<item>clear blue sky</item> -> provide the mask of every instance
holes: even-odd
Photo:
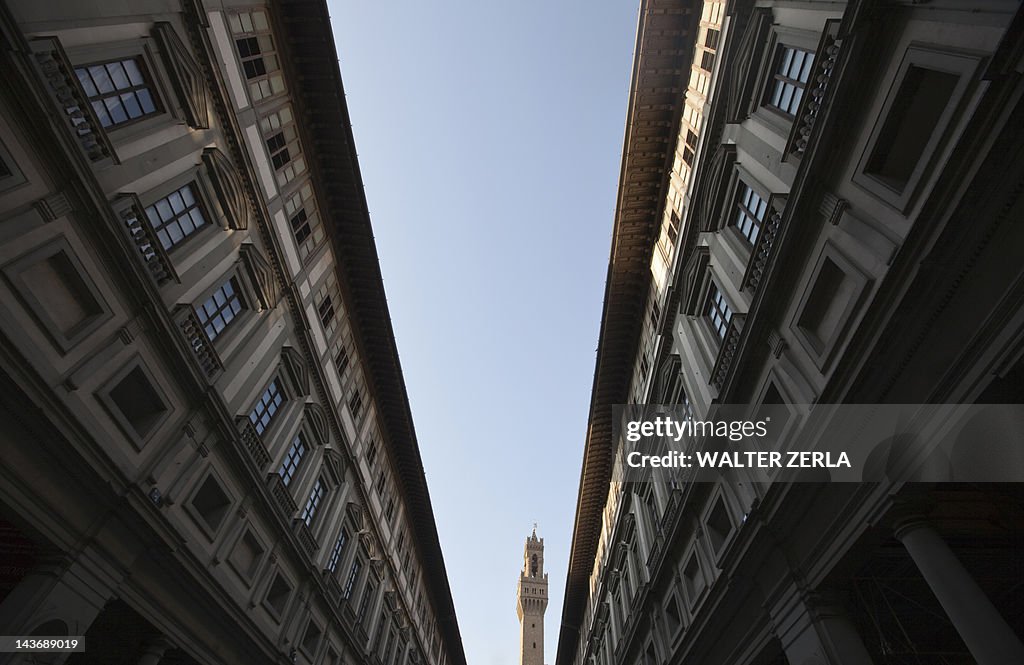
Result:
[[[519,656],[515,593],[524,540],[536,520],[545,540],[551,599],[546,618],[546,663],[554,662],[599,329],[620,160],[638,2],[573,0],[379,1],[331,0],[332,21],[387,293],[438,528],[468,660],[472,665],[516,665]]]

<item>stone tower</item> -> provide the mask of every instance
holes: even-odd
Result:
[[[535,525],[531,536],[527,538],[524,549],[524,562],[519,580],[517,598],[517,612],[521,626],[520,665],[544,665],[544,615],[548,602],[548,582],[544,567],[543,558],[544,542],[542,538],[538,539]]]

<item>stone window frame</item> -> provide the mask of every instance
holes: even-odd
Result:
[[[232,495],[228,485],[214,465],[210,464],[193,485],[183,505],[184,510],[211,543],[215,541],[221,532],[231,520],[230,513],[238,502],[236,497]],[[217,526],[209,524],[194,506],[193,502],[200,490],[209,478],[213,478],[227,498],[229,503],[225,517]]]
[[[760,222],[759,238],[773,209],[784,194],[773,191],[766,186],[750,171],[737,161],[733,166],[721,205],[717,220],[717,229],[725,242],[741,257],[745,258],[744,264],[748,265],[757,246],[757,238],[753,243],[736,227],[737,209],[743,186],[747,186],[762,199],[766,206],[764,218]]]
[[[711,552],[713,561],[717,566],[721,563],[730,546],[737,536],[740,526],[734,519],[734,510],[735,506],[730,496],[721,483],[716,483],[705,504],[700,515],[701,530],[705,533],[709,551]],[[723,542],[716,548],[710,537],[709,528],[709,521],[719,501],[724,508],[731,529],[723,536]]]
[[[297,587],[294,580],[290,578],[282,566],[279,565],[272,568],[268,576],[266,586],[263,590],[259,603],[273,620],[278,624],[282,623],[288,612],[290,605],[295,598]],[[288,597],[280,611],[273,607],[269,600],[269,594],[273,587],[274,583],[278,577],[282,578],[289,587]]]
[[[325,632],[325,627],[319,623],[311,612],[299,639],[298,650],[307,657],[310,661],[314,660],[316,653],[324,642],[326,637]],[[319,634],[312,651],[306,648],[306,636],[311,626],[315,627]]]
[[[90,274],[68,236],[62,235],[36,246],[5,264],[0,269],[23,308],[42,330],[60,354],[65,355],[92,336],[95,332],[114,317],[114,310]],[[96,306],[98,311],[76,326],[73,331],[62,331],[48,309],[32,291],[23,276],[26,271],[58,254],[63,254],[80,287]]]
[[[855,184],[889,206],[903,213],[911,207],[936,169],[933,158],[950,144],[949,130],[955,126],[965,111],[963,107],[969,91],[975,87],[975,79],[986,59],[986,55],[978,52],[912,41],[902,54],[899,66],[891,76],[880,111],[875,120],[857,163],[852,179]],[[912,172],[902,189],[898,191],[866,171],[886,123],[893,111],[893,106],[911,67],[920,67],[958,75],[958,80],[950,98]]]
[[[683,603],[687,612],[692,616],[697,613],[711,586],[705,573],[706,563],[703,556],[699,538],[694,538],[685,550],[679,564],[680,586],[682,590]],[[702,587],[694,593],[690,590],[685,582],[686,570],[689,565],[690,561],[695,559],[697,563],[697,572],[700,576]]]
[[[303,147],[293,106],[286,101],[265,110],[259,117],[257,127],[267,165],[273,174],[274,183],[278,189],[282,191],[291,187],[304,175],[310,172]],[[272,151],[268,142],[281,133],[284,142],[281,148],[288,150],[289,158],[278,167],[274,166],[274,158],[281,150]],[[289,117],[287,121],[280,117],[285,111]],[[272,117],[276,117],[277,127],[273,126]],[[289,131],[295,135],[288,139]]]
[[[223,361],[233,352],[236,351],[251,324],[260,316],[260,300],[257,287],[251,280],[243,264],[244,260],[240,257],[234,264],[189,302],[185,303],[195,311],[204,303],[223,285],[233,278],[236,282],[243,306],[241,310],[214,340],[208,340]]]
[[[251,587],[258,578],[263,566],[270,554],[270,549],[265,539],[261,537],[258,531],[251,522],[246,521],[225,558],[230,566],[243,581],[247,587]],[[259,557],[258,561],[254,564],[252,572],[241,570],[235,561],[233,555],[238,546],[247,535],[251,535],[254,540],[261,546],[263,550]]]
[[[195,231],[179,243],[164,251],[172,264],[192,264],[199,253],[207,251],[207,242],[216,231],[223,231],[229,228],[220,201],[208,178],[202,165],[196,165],[150,189],[138,196],[138,200],[143,209],[144,223],[149,224],[146,208],[184,186],[190,184],[207,222],[204,227]]]
[[[782,47],[790,47],[813,53],[816,63],[819,55],[817,51],[821,39],[821,35],[825,28],[823,19],[821,29],[815,31],[774,24],[770,28],[767,40],[761,52],[752,111],[750,115],[759,119],[783,138],[787,138],[790,134],[797,116],[789,115],[767,103],[775,79],[777,55]],[[813,81],[814,71],[812,65],[811,77]]]
[[[851,332],[851,326],[858,312],[863,311],[864,300],[872,281],[868,273],[842,251],[833,240],[829,239],[822,246],[816,257],[808,278],[803,284],[799,299],[788,324],[789,330],[817,369],[824,375],[830,368],[836,357],[836,352]],[[830,261],[843,273],[844,277],[851,280],[852,291],[841,306],[842,310],[836,325],[836,332],[827,340],[818,340],[800,323],[813,296],[826,261]]]
[[[5,174],[0,170],[0,194],[26,183],[27,179],[10,151],[5,144],[5,141],[0,136],[0,165],[8,172]]]
[[[289,234],[295,246],[298,253],[300,264],[305,265],[310,263],[319,255],[322,248],[327,245],[326,232],[320,213],[317,197],[311,181],[307,179],[281,195],[282,201],[282,209],[286,217]],[[297,236],[297,230],[293,220],[300,215],[303,215],[302,224],[308,230],[308,234],[300,240]]]
[[[174,402],[170,399],[168,390],[161,383],[140,354],[136,353],[115,372],[105,379],[101,387],[96,391],[95,396],[106,412],[129,442],[136,452],[142,451],[156,436],[176,411]],[[156,396],[166,407],[164,412],[150,427],[144,435],[140,435],[129,422],[110,394],[113,390],[125,377],[137,369],[142,372]]]
[[[159,45],[150,33],[122,40],[81,45],[65,49],[65,53],[74,73],[74,68],[118,60],[136,58],[140,60],[151,85],[158,111],[121,124],[105,127],[97,122],[97,130],[104,133],[115,148],[137,138],[148,135],[167,125],[188,124],[180,101],[175,94],[171,78],[160,55]],[[88,96],[80,83],[76,82],[82,97],[88,100]]]
[[[269,7],[257,7],[238,8],[238,10],[225,14],[228,36],[232,43],[232,50],[250,103],[254,105],[278,98],[288,93],[277,38],[274,33]],[[258,39],[262,36],[268,37],[273,48],[269,51],[260,51],[259,58],[263,63],[264,73],[253,77],[248,76],[238,42],[243,39]],[[254,21],[252,30],[246,30],[240,19],[240,14],[251,14],[257,11],[264,13],[267,24],[265,29],[258,30]],[[266,70],[266,55],[270,55],[277,60],[277,69]],[[268,88],[268,92],[257,97],[253,91],[265,82]],[[275,72],[280,84],[280,90],[274,90],[274,76]],[[234,23],[238,22],[237,31]],[[250,56],[246,61],[253,61]]]

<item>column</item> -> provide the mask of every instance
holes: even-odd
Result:
[[[873,661],[856,628],[837,599],[826,591],[818,592],[806,589],[791,577],[787,579],[788,563],[776,552],[777,557],[768,560],[762,584],[765,589],[765,605],[789,665],[872,665]]]
[[[173,645],[163,636],[159,636],[149,642],[143,654],[137,662],[137,665],[159,665],[165,653]]]
[[[1024,662],[1024,646],[935,529],[924,520],[914,519],[902,523],[895,530],[896,537],[905,547],[971,653],[980,665],[1009,665]]]

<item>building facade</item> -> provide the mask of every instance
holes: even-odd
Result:
[[[521,626],[520,635],[520,665],[544,665],[544,616],[548,603],[548,575],[544,571],[544,540],[536,536],[536,526],[524,546],[523,567],[520,574],[517,590],[517,612]]]
[[[816,404],[991,404],[1023,402],[1024,274],[1019,258],[1024,247],[1024,105],[1024,21],[1018,2],[793,2],[781,0],[645,0],[641,4],[611,256],[561,625],[556,665],[946,663],[1024,662],[1024,598],[1016,581],[1024,559],[1021,485],[887,482],[857,484],[772,482],[772,477],[739,469],[714,483],[622,483],[612,474],[621,453],[611,421],[614,404],[675,404],[697,419],[713,418],[722,405],[748,405],[748,413],[784,413],[783,439],[813,421]],[[971,423],[974,441],[985,441],[988,422]]]
[[[84,654],[0,654],[0,662],[93,663],[260,663],[461,665],[465,660],[388,312],[325,0],[134,0],[124,3],[0,1],[0,435],[0,560],[0,634],[45,636],[85,635]]]

